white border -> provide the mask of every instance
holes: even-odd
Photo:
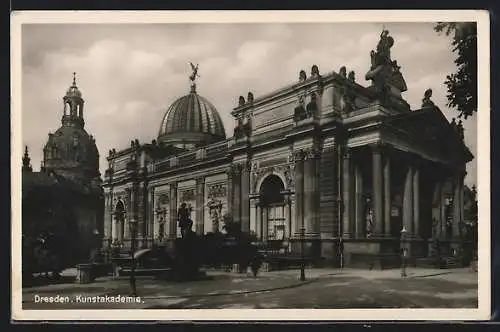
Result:
[[[215,320],[219,321],[232,320],[266,321],[271,320],[409,320],[487,320],[490,316],[491,291],[490,268],[490,139],[489,131],[490,121],[490,48],[489,13],[485,11],[434,10],[408,11],[384,10],[386,11],[174,11],[143,11],[139,12],[127,11],[47,11],[13,12],[11,18],[11,84],[12,116],[11,120],[12,210],[12,319],[17,320],[164,320]],[[434,22],[438,21],[476,21],[478,34],[478,123],[478,166],[479,234],[479,305],[478,309],[282,309],[267,309],[163,310],[22,310],[21,269],[21,162],[22,158],[21,103],[21,25],[28,23],[205,23],[221,23],[324,22]]]

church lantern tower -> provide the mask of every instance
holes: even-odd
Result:
[[[64,107],[61,122],[61,126],[55,133],[49,133],[48,140],[44,148],[44,170],[49,171],[56,171],[70,178],[84,180],[99,178],[99,155],[95,140],[93,136],[88,134],[84,128],[85,123],[83,114],[84,104],[84,100],[80,91],[76,83],[76,73],[73,73],[73,81],[63,98]]]

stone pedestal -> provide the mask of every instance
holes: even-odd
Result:
[[[372,238],[368,239],[344,239],[344,266],[347,267],[359,268],[378,269],[383,269],[398,268],[400,265],[400,242],[398,238],[383,238],[377,239]]]
[[[76,279],[77,283],[84,284],[88,284],[93,282],[94,280],[93,272],[93,268],[92,264],[88,263],[90,264],[81,264],[77,265],[77,277]]]

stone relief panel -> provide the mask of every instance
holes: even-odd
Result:
[[[193,222],[192,231],[196,233],[196,186],[190,187],[182,187],[177,189],[177,205],[178,209],[181,207],[182,203],[185,203],[187,208],[190,210],[190,218]],[[180,229],[177,223],[176,227],[177,231],[177,237],[181,237],[181,233]]]
[[[261,180],[268,175],[273,174],[280,176],[280,178],[284,179],[284,184],[285,190],[290,190],[294,191],[295,183],[294,184],[295,174],[295,167],[293,161],[288,157],[289,162],[282,164],[261,167],[261,163],[258,161],[251,161],[251,172],[250,176],[251,182],[251,194],[257,194],[259,190],[258,186]]]
[[[154,217],[154,227],[153,225],[154,238],[160,240],[160,241],[167,237],[168,233],[169,226],[170,220],[170,190],[169,186],[163,186],[154,189],[154,209],[153,213]]]
[[[227,211],[227,207],[228,201],[227,196],[228,194],[227,181],[222,181],[218,180],[220,181],[206,183],[205,192],[205,200],[204,198],[205,206],[205,216],[204,225],[205,233],[212,232],[222,232],[224,224],[223,223],[223,218]]]
[[[128,162],[129,162],[130,158],[128,155],[115,159],[113,162],[113,169],[115,172],[118,171],[123,170],[125,169]]]
[[[290,101],[289,103],[277,106],[277,107],[263,111],[264,112],[259,112],[255,114],[252,120],[255,129],[267,126],[269,124],[288,119],[293,113],[294,105],[293,101]]]

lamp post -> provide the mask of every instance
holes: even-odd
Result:
[[[300,229],[300,233],[301,251],[301,255],[300,274],[300,281],[305,281],[305,265],[304,248],[304,244],[305,230],[304,226],[301,226]]]
[[[403,226],[401,232],[401,259],[401,276],[402,278],[407,277],[406,269],[407,261],[407,256],[406,237],[407,231],[404,225]]]
[[[96,229],[94,229],[93,234],[94,240],[93,238],[94,242],[93,248],[94,246],[92,258],[94,261],[99,260],[100,252],[99,254],[100,244],[100,234],[98,230]]]
[[[130,283],[132,291],[132,296],[136,297],[137,295],[136,287],[135,268],[135,254],[136,230],[137,226],[135,220],[131,220],[130,222],[131,236],[132,234],[131,241],[131,268]]]

